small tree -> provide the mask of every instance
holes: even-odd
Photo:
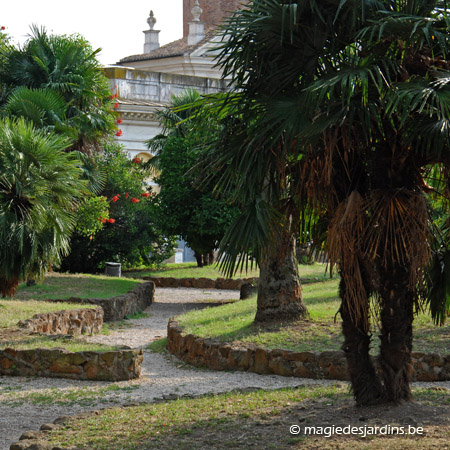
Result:
[[[159,263],[171,256],[175,245],[175,239],[171,236],[163,233],[156,223],[156,211],[151,190],[144,181],[148,178],[148,171],[141,162],[130,160],[122,148],[117,144],[108,143],[101,154],[95,155],[95,163],[105,171],[106,177],[105,185],[101,195],[108,201],[108,212],[95,218],[90,214],[86,215],[87,221],[78,223],[78,231],[72,236],[70,254],[63,262],[60,269],[75,272],[97,272],[106,261],[120,262],[125,266],[137,266],[143,264]],[[87,237],[81,230],[94,218],[99,224],[103,222],[104,226],[93,235]]]
[[[206,174],[201,164],[208,152],[206,144],[216,138],[218,124],[211,117],[193,118],[198,111],[185,107],[200,99],[200,94],[191,90],[173,98],[170,107],[165,108],[158,116],[164,129],[162,134],[149,141],[149,148],[157,154],[149,163],[157,172],[155,180],[162,189],[155,199],[159,222],[166,233],[181,236],[193,250],[199,267],[213,262],[213,253],[236,214],[238,209],[231,206],[225,196],[217,194],[214,189],[214,178]]]
[[[75,154],[63,152],[68,144],[67,139],[36,129],[22,119],[2,119],[0,123],[0,290],[3,296],[12,296],[16,291],[19,281],[29,277],[39,277],[46,271],[50,263],[58,263],[62,256],[68,253],[70,236],[75,222],[74,214],[81,196],[87,194],[86,183],[81,180],[82,172]]]

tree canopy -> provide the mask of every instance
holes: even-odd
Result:
[[[155,200],[157,206],[158,219],[167,234],[181,236],[194,251],[199,265],[211,262],[210,256],[217,247],[222,237],[236,213],[236,209],[225,196],[217,194],[214,190],[214,180],[207,176],[202,165],[211,143],[215,141],[219,131],[217,122],[212,117],[198,116],[195,107],[188,109],[181,107],[195,103],[201,96],[195,91],[187,91],[173,98],[171,105],[160,112],[158,116],[164,132],[148,142],[150,149],[157,155],[148,162],[157,172],[155,179],[161,189]]]

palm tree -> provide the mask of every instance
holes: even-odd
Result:
[[[272,179],[285,181],[278,198],[292,209],[277,210],[293,222],[313,210],[316,223],[328,223],[327,247],[333,264],[337,264],[341,275],[340,293],[344,343],[354,395],[358,404],[410,400],[409,383],[414,311],[419,307],[424,291],[424,272],[430,259],[432,237],[425,193],[424,175],[430,166],[439,165],[446,182],[449,162],[449,64],[446,59],[449,40],[449,22],[444,1],[402,0],[305,1],[253,0],[248,10],[236,13],[230,20],[224,34],[226,38],[219,60],[236,85],[237,93],[228,98],[228,110],[247,125],[252,124],[241,144],[232,147],[228,155],[240,177],[248,175],[241,188],[255,198],[255,186],[266,189]],[[370,298],[375,300],[381,323],[380,376],[376,372],[369,354],[371,342]],[[268,212],[274,198],[264,206]],[[273,176],[281,171],[287,178]],[[295,206],[300,214],[294,217]]]
[[[63,152],[69,143],[67,139],[44,130],[38,130],[23,119],[7,119],[0,120],[0,289],[3,296],[12,296],[17,288],[19,281],[29,277],[39,277],[47,270],[50,262],[56,263],[69,251],[69,240],[74,224],[74,216],[77,204],[82,196],[87,193],[86,182],[81,180],[82,175],[79,160],[73,152]]]
[[[79,36],[67,36],[49,35],[45,30],[33,26],[31,36],[22,49],[10,49],[6,52],[4,64],[0,67],[0,82],[4,84],[8,91],[4,96],[6,100],[16,88],[21,86],[33,89],[49,89],[57,93],[65,100],[67,107],[65,114],[66,121],[75,132],[75,144],[70,148],[89,153],[92,149],[96,149],[101,138],[110,134],[115,130],[115,115],[112,110],[111,93],[109,89],[108,81],[102,72],[102,68],[96,58],[99,49],[94,51],[85,39]]]

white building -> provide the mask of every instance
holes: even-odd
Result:
[[[202,20],[203,11],[198,0],[184,0],[185,37],[161,47],[159,45],[159,30],[155,30],[156,19],[152,10],[147,20],[150,29],[145,31],[144,53],[123,58],[116,65],[105,68],[105,74],[109,78],[112,92],[117,93],[118,111],[122,120],[120,127],[122,134],[116,138],[128,151],[132,159],[137,156],[146,160],[153,156],[148,152],[145,141],[160,133],[159,123],[154,119],[154,112],[170,102],[171,97],[189,88],[195,89],[202,94],[207,94],[227,91],[228,83],[221,79],[222,73],[214,64],[212,49],[218,44],[217,23],[210,23],[218,18],[222,19],[226,14],[220,1],[208,0],[200,0],[207,12],[206,21]],[[234,9],[240,3],[236,0],[227,0],[222,3]],[[191,12],[191,20],[186,23],[186,9],[192,5]]]

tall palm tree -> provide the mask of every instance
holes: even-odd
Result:
[[[50,262],[56,263],[69,251],[69,240],[74,224],[74,216],[77,204],[87,191],[86,182],[81,180],[82,174],[79,161],[75,153],[64,151],[69,143],[66,138],[35,128],[23,119],[7,119],[0,120],[0,290],[3,296],[12,296],[17,288],[19,281],[29,277],[39,277],[46,271]]]
[[[248,10],[236,13],[230,20],[224,34],[225,40],[219,61],[234,81],[238,93],[228,99],[229,110],[251,127],[241,145],[231,147],[229,156],[241,175],[248,175],[244,190],[270,187],[271,162],[286,175],[285,204],[293,203],[299,212],[313,211],[318,224],[328,223],[327,247],[333,264],[337,264],[341,275],[340,289],[345,351],[355,397],[358,404],[408,400],[411,395],[409,385],[413,319],[424,293],[424,272],[430,259],[432,237],[425,193],[424,176],[430,166],[439,165],[446,180],[449,161],[449,64],[447,60],[450,22],[444,1],[392,0],[315,1],[311,0],[253,0]],[[374,300],[381,321],[380,375],[375,371],[369,353],[371,343],[370,298]],[[286,218],[294,217],[289,210],[280,210]],[[250,172],[262,173],[259,182]]]
[[[298,126],[310,124],[308,111],[303,111],[304,89],[323,69],[318,62],[326,45],[330,51],[341,44],[331,39],[335,32],[348,32],[348,26],[338,23],[334,27],[335,1],[299,5],[295,2],[273,0],[255,1],[246,8],[235,13],[229,20],[223,30],[223,43],[218,56],[218,63],[234,88],[225,98],[213,99],[213,106],[219,103],[221,112],[225,117],[227,131],[221,140],[211,168],[228,168],[219,184],[221,189],[228,189],[230,178],[237,187],[235,191],[236,201],[244,205],[242,213],[223,240],[221,249],[226,270],[231,273],[235,270],[236,257],[241,267],[250,252],[261,266],[256,321],[277,320],[294,320],[307,316],[307,310],[302,300],[300,282],[293,244],[299,228],[300,210],[298,201],[302,166],[298,157],[300,143],[296,137]],[[302,8],[306,19],[301,25],[296,22],[296,15]],[[348,11],[342,11],[343,16],[350,20]]]
[[[9,91],[5,98],[17,87],[23,86],[33,89],[49,89],[58,93],[68,105],[65,115],[71,126],[76,132],[76,143],[71,147],[88,153],[98,146],[98,141],[115,130],[115,115],[112,110],[111,94],[107,80],[96,57],[100,50],[93,50],[85,39],[79,36],[68,36],[50,35],[43,29],[33,26],[31,36],[21,49],[10,49],[6,53],[4,63],[0,68],[0,80]]]

